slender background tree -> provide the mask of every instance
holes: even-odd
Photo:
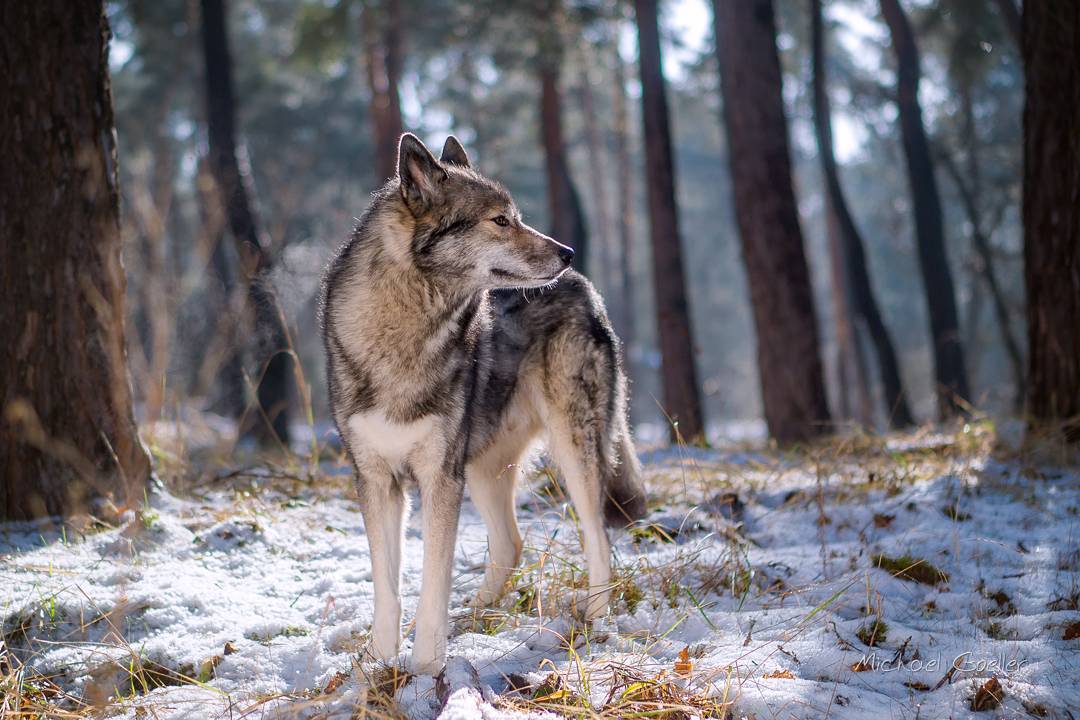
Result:
[[[647,186],[653,275],[660,346],[664,411],[678,426],[672,428],[673,436],[693,440],[704,438],[705,428],[701,407],[695,360],[696,354],[690,321],[691,315],[685,282],[675,188],[675,173],[665,85],[662,68],[656,0],[635,0],[635,14],[639,39],[639,61],[642,92],[641,103],[645,143]]]
[[[396,174],[398,140],[404,131],[400,100],[399,86],[403,64],[404,27],[401,0],[363,0],[362,29],[364,65],[369,90],[372,137],[375,150],[375,169],[379,184]]]
[[[834,214],[841,247],[843,279],[837,284],[848,288],[853,313],[864,323],[875,349],[885,404],[886,417],[891,427],[906,427],[914,422],[901,377],[899,365],[890,334],[884,323],[874,292],[867,264],[863,240],[852,216],[842,188],[833,146],[832,128],[826,69],[825,34],[821,0],[811,0],[812,105],[818,153],[825,181],[825,188],[830,212]],[[859,340],[856,336],[852,341],[857,345]]]
[[[616,223],[618,230],[617,248],[618,268],[611,271],[618,275],[619,301],[620,309],[615,316],[622,321],[616,327],[627,349],[633,349],[636,338],[633,268],[634,256],[632,167],[630,150],[628,101],[626,95],[626,73],[625,64],[616,45],[612,48],[613,62],[613,86],[612,90],[614,150],[615,160],[616,206]]]
[[[543,0],[538,6],[541,11],[537,18],[537,27],[541,28],[538,39],[539,55],[537,66],[540,88],[539,101],[540,137],[544,155],[550,232],[555,239],[575,249],[574,267],[585,272],[589,261],[588,232],[579,194],[574,184],[567,158],[563,127],[563,92],[561,84],[561,72],[565,57],[563,30],[565,11],[561,0]]]
[[[910,23],[898,0],[881,0],[881,9],[890,33],[897,70],[896,100],[914,215],[916,243],[929,316],[939,413],[944,418],[964,410],[970,395],[957,314],[954,285],[947,255],[940,197],[919,97],[921,71],[918,50]]]
[[[211,169],[231,233],[237,245],[243,282],[247,285],[248,307],[255,337],[258,372],[252,381],[256,388],[256,405],[253,411],[245,407],[241,432],[250,433],[266,446],[280,445],[288,449],[291,435],[289,424],[294,381],[292,357],[289,353],[288,332],[272,284],[267,280],[273,261],[267,241],[261,232],[248,185],[249,176],[238,159],[236,140],[235,102],[229,46],[225,0],[202,0],[202,32],[207,113]]]
[[[734,193],[735,212],[746,268],[756,331],[758,367],[765,418],[771,435],[783,445],[808,440],[829,430],[830,414],[827,406],[813,298],[793,188],[772,0],[714,0],[715,33],[723,98],[723,112]]]

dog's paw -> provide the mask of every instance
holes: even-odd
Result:
[[[393,663],[399,654],[399,642],[386,640],[380,643],[374,638],[364,649],[364,655],[374,661],[389,665]]]
[[[420,657],[414,652],[411,658],[410,665],[410,670],[414,675],[433,676],[439,675],[443,670],[445,666],[445,660],[443,657],[433,656]]]
[[[489,589],[486,586],[481,588],[468,604],[469,608],[475,610],[484,610],[493,607],[500,601],[504,594],[503,592],[495,592]]]

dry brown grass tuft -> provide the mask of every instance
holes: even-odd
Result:
[[[949,580],[948,574],[925,560],[905,555],[893,557],[882,554],[877,554],[872,557],[872,566],[887,571],[895,577],[932,586],[940,584],[947,584]]]
[[[50,678],[42,675],[20,662],[13,654],[9,653],[0,640],[0,718],[7,720],[45,720],[89,717],[94,710],[80,698],[68,694]]]
[[[638,668],[616,663],[608,663],[589,672],[592,682],[601,681],[609,688],[603,700],[594,706],[585,695],[574,688],[558,673],[552,671],[537,685],[515,683],[512,692],[499,698],[498,704],[505,709],[523,712],[549,712],[563,717],[582,718],[662,718],[668,720],[688,720],[692,718],[734,718],[734,704],[728,697],[728,686],[719,691],[711,686],[694,690],[688,679],[665,670],[649,674]]]

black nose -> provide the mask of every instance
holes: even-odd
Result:
[[[575,250],[569,247],[561,247],[558,252],[559,258],[567,265],[569,266],[575,255]]]

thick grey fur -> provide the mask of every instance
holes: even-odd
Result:
[[[450,136],[438,161],[416,137],[406,133],[399,144],[399,175],[377,191],[351,237],[341,246],[325,272],[321,312],[332,413],[356,472],[356,482],[371,550],[375,599],[372,651],[377,658],[390,661],[398,652],[400,637],[399,569],[406,486],[418,484],[423,515],[425,557],[413,661],[415,671],[436,673],[445,661],[449,587],[460,502],[465,484],[488,527],[490,562],[476,603],[497,602],[520,555],[521,541],[514,516],[514,490],[522,463],[535,440],[544,439],[562,473],[582,526],[591,584],[581,610],[590,619],[605,613],[610,591],[610,551],[603,525],[623,526],[645,514],[645,496],[627,420],[627,390],[619,342],[608,321],[601,297],[585,277],[568,268],[572,250],[524,224],[507,190],[473,170],[460,143]]]

